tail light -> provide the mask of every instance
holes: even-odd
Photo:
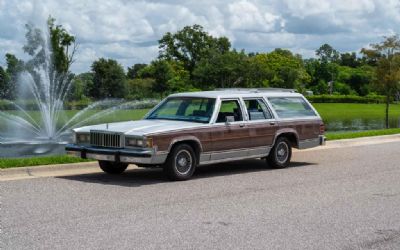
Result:
[[[322,122],[322,124],[320,124],[320,135],[324,134],[325,132],[325,126]]]

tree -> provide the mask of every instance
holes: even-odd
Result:
[[[94,75],[93,78],[93,87],[90,94],[96,99],[109,98],[123,98],[125,93],[125,73],[123,68],[116,60],[108,59],[101,58],[96,61],[94,61],[91,67]]]
[[[132,67],[128,67],[127,76],[128,79],[134,79],[139,77],[138,73],[139,71],[147,66],[147,64],[143,64],[139,63],[138,64],[134,64]]]
[[[276,49],[270,53],[264,54],[260,54],[255,57],[264,57],[266,67],[273,71],[273,76],[269,81],[271,87],[300,89],[304,88],[304,84],[308,83],[311,79],[309,75],[305,70],[302,58],[298,55],[294,55],[293,53],[288,50],[280,49]]]
[[[322,62],[337,62],[339,58],[339,52],[333,48],[333,47],[328,44],[323,44],[320,48],[316,50],[316,54]]]
[[[195,82],[195,86],[202,89],[224,88],[233,87],[245,87],[246,81],[246,71],[248,63],[247,56],[244,51],[240,52],[234,50],[222,54],[218,52],[210,53],[209,57],[203,58],[196,66],[193,73],[193,79]]]
[[[151,78],[146,78],[142,79],[140,78],[136,78],[134,79],[128,79],[126,82],[126,98],[129,99],[141,99],[151,97],[159,97],[153,94],[155,93],[152,91],[155,80]]]
[[[229,41],[226,37],[216,38],[213,37],[203,30],[201,25],[186,26],[181,30],[173,34],[168,31],[159,41],[159,59],[175,60],[183,63],[185,70],[188,70],[191,76],[197,63],[203,58],[207,57],[212,50],[222,53],[229,51],[231,45]]]
[[[7,91],[5,92],[7,99],[14,99],[16,95],[17,89],[18,74],[24,69],[24,63],[23,61],[18,59],[15,55],[8,53],[5,55],[6,59],[7,68],[6,72],[8,76],[8,78]]]
[[[0,66],[0,98],[9,99],[10,91],[10,87],[9,85],[10,81],[8,73]]]
[[[386,97],[385,122],[386,128],[389,128],[389,108],[391,99],[400,88],[399,81],[400,83],[400,38],[396,35],[392,35],[394,36],[385,37],[383,42],[375,44],[371,44],[371,49],[367,49],[372,53],[377,54],[376,83],[377,86]]]
[[[150,78],[154,79],[154,83],[152,85],[152,91],[162,96],[167,93],[174,92],[179,92],[192,90],[193,88],[190,81],[189,72],[185,70],[181,62],[171,60],[159,59],[154,61],[149,65],[138,72],[139,77],[143,79]]]
[[[93,73],[89,72],[85,72],[87,73],[82,73],[78,75],[75,75],[71,83],[71,88],[69,92],[68,99],[71,100],[77,100],[75,101],[88,99],[93,88]]]
[[[360,64],[360,63],[357,57],[355,52],[351,52],[353,53],[344,53],[340,54],[340,63],[338,63],[342,66],[348,66],[354,68],[359,66]]]
[[[70,67],[74,60],[73,58],[77,48],[77,45],[75,41],[75,37],[71,35],[60,25],[56,25],[55,22],[56,20],[50,16],[47,22],[49,32],[53,58],[56,70],[60,73],[67,73]]]

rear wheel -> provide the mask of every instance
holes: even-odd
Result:
[[[284,168],[288,166],[289,165],[292,153],[291,145],[289,140],[285,137],[280,137],[276,140],[275,144],[267,158],[267,161],[268,165],[274,168]]]
[[[106,173],[111,174],[120,174],[124,172],[128,166],[128,164],[122,163],[113,162],[107,161],[99,161],[99,165],[102,170]]]
[[[164,166],[164,170],[166,174],[169,179],[174,180],[181,181],[189,179],[194,173],[197,161],[195,157],[194,151],[192,147],[186,144],[179,144],[172,149],[169,155],[166,163]]]

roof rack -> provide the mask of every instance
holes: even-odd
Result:
[[[256,93],[263,92],[289,92],[293,93],[298,92],[294,89],[276,88],[217,88],[214,90],[219,91],[247,91]]]

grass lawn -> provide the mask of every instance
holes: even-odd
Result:
[[[355,120],[359,120],[368,126],[368,122],[373,122],[378,121],[381,125],[384,120],[385,104],[359,104],[337,103],[315,103],[314,106],[322,117],[328,128],[331,123],[339,122],[338,125],[349,123]],[[0,168],[4,168],[56,164],[88,161],[77,158],[64,155],[62,156],[38,157],[34,158],[4,159],[0,159]],[[362,137],[395,134],[400,133],[400,128],[394,128],[392,129],[378,129],[362,131],[327,131],[326,135],[329,140],[335,140]],[[90,122],[90,124],[94,124],[108,122],[135,120],[141,119],[148,111],[148,109],[139,109],[135,110],[118,110],[111,114],[99,118]],[[390,107],[390,119],[393,127],[399,126],[400,112],[400,104],[392,104]],[[80,111],[69,110],[65,112],[65,120],[66,120]],[[39,119],[39,113],[36,111],[30,111],[29,114],[35,119]],[[86,115],[94,114],[99,111],[89,111]],[[11,113],[18,113],[16,110]],[[61,126],[64,121],[60,121]],[[353,129],[355,130],[363,130],[362,129]]]
[[[19,167],[45,165],[61,164],[72,163],[83,162],[94,161],[92,160],[83,159],[66,155],[57,155],[55,156],[38,157],[26,158],[0,158],[0,169]]]
[[[349,132],[338,132],[332,133],[326,132],[326,136],[328,140],[335,140],[348,139],[364,137],[372,136],[389,135],[396,134],[400,134],[400,128],[394,128],[392,129],[370,130],[365,131]]]
[[[385,116],[385,104],[365,104],[343,103],[316,103],[312,105],[317,109],[317,110],[323,119],[328,123],[334,120],[341,120],[364,119],[379,119],[384,120]],[[390,104],[389,115],[390,119],[394,119],[398,120],[400,117],[400,104]]]

